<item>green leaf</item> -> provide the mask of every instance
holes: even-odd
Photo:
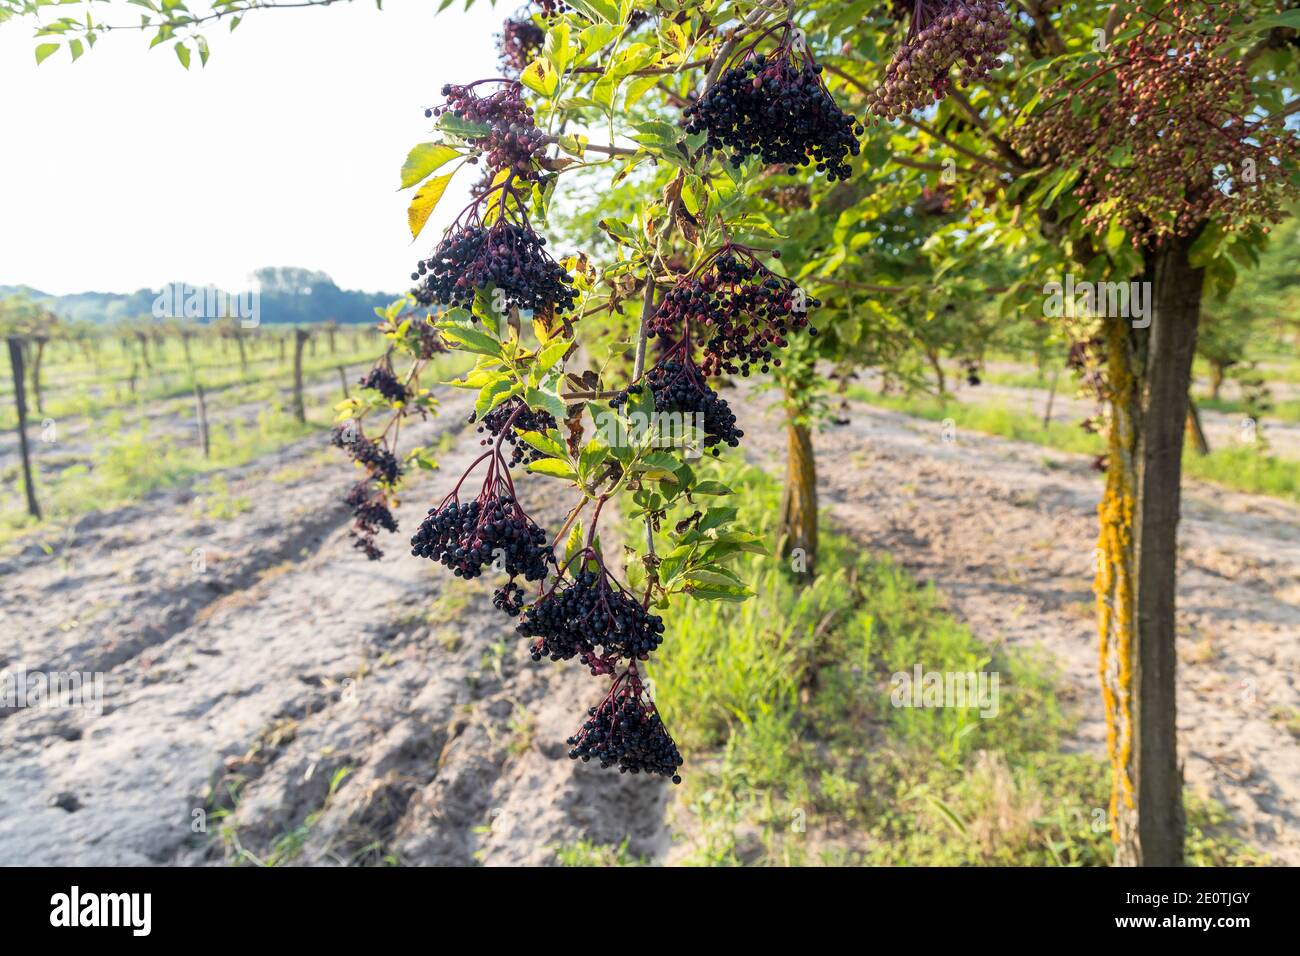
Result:
[[[189,49],[183,43],[178,41],[174,47],[175,52],[178,59],[184,68],[188,71],[190,64],[190,59],[191,55]]]
[[[411,148],[401,170],[401,189],[409,188],[421,182],[443,165],[460,154],[455,148],[446,145],[434,143],[423,143]]]
[[[590,477],[599,466],[609,455],[610,449],[597,439],[593,439],[582,450],[579,457],[578,468],[579,473],[585,480]]]
[[[482,421],[483,417],[511,396],[518,390],[517,385],[508,374],[503,374],[499,377],[483,385],[475,404],[475,416],[477,421]]]
[[[1256,18],[1249,26],[1250,32],[1262,32],[1277,27],[1300,29],[1300,10],[1289,10],[1284,12]]]
[[[443,338],[453,343],[463,350],[496,357],[500,357],[502,345],[486,333],[470,328],[456,326],[442,329]]]
[[[581,519],[574,522],[574,524],[565,543],[564,560],[567,565],[582,548],[583,544],[583,530]]]
[[[59,43],[46,43],[38,45],[35,49],[35,58],[38,65],[54,53],[59,49]]]
[[[715,565],[709,565],[703,567],[693,568],[685,573],[685,579],[689,582],[698,582],[702,584],[717,585],[728,587],[732,586],[744,588],[744,583],[732,572],[725,568]]]
[[[459,137],[469,139],[480,139],[488,135],[491,131],[491,126],[487,124],[469,121],[455,116],[451,113],[444,113],[439,117],[438,128]]]
[[[408,222],[413,238],[418,238],[429,217],[441,198],[454,173],[454,172],[430,179],[417,191],[408,208]]]
[[[570,32],[568,23],[561,20],[547,30],[542,52],[554,65],[556,69],[562,73],[571,59]]]
[[[561,443],[548,435],[533,431],[518,432],[518,437],[531,447],[541,452],[548,457],[562,459],[566,457],[566,450]]]
[[[714,507],[709,509],[696,527],[697,532],[703,533],[734,521],[737,514],[737,507]]]
[[[564,420],[567,416],[567,409],[563,401],[553,392],[537,388],[529,388],[525,394],[525,400],[530,407],[539,408],[548,412],[559,422]]]
[[[578,476],[567,462],[554,458],[547,458],[529,463],[526,469],[530,472],[577,482]]]
[[[746,588],[733,585],[711,585],[702,583],[696,584],[689,575],[685,579],[684,593],[693,598],[700,600],[723,600],[736,603],[744,601],[754,593]]]
[[[730,495],[734,493],[732,489],[718,481],[714,480],[705,480],[689,489],[692,494],[697,495]]]
[[[611,24],[618,23],[620,19],[618,6],[610,0],[574,0],[569,6],[593,22],[600,21]]]
[[[537,355],[537,368],[540,372],[545,373],[555,366],[557,362],[561,359],[573,343],[568,339],[556,338],[543,348]]]

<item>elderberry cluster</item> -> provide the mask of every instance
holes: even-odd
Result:
[[[363,377],[358,381],[361,387],[376,390],[390,403],[405,401],[410,397],[405,385],[399,381],[390,369],[384,365],[380,364],[375,366]]]
[[[645,375],[645,382],[652,392],[656,412],[670,412],[685,415],[701,415],[704,435],[703,444],[718,457],[722,443],[735,448],[745,433],[736,427],[736,417],[725,400],[721,399],[703,380],[693,362],[670,358],[660,362]],[[642,386],[634,384],[610,400],[611,407],[618,408],[627,403],[629,394],[639,394]]]
[[[533,410],[527,407],[521,398],[516,397],[502,404],[488,413],[476,429],[478,433],[486,433],[486,437],[480,440],[480,445],[487,445],[505,430],[504,440],[511,445],[510,467],[538,460],[545,455],[518,439],[519,433],[528,431],[544,433],[558,426],[552,414],[541,410]],[[475,421],[475,413],[471,413],[469,421]]]
[[[512,579],[493,592],[493,603],[494,607],[506,614],[513,616],[518,615],[522,609],[525,597],[524,589]]]
[[[388,508],[387,502],[381,493],[372,488],[368,481],[363,481],[356,484],[344,500],[346,504],[353,508],[358,530],[364,531],[372,535],[382,529],[391,532],[397,532],[398,524]]]
[[[771,56],[758,55],[726,70],[715,85],[684,111],[686,133],[708,132],[705,148],[718,151],[729,150],[735,165],[752,156],[760,156],[765,164],[785,165],[791,174],[811,161],[831,181],[850,178],[851,172],[846,157],[859,154],[862,126],[839,108],[821,78],[822,66],[807,61],[797,67],[788,51],[779,50]]]
[[[401,475],[401,466],[391,451],[380,441],[367,439],[361,435],[359,427],[355,421],[347,421],[335,425],[331,437],[331,444],[348,452],[354,462],[358,462],[369,471],[371,477],[388,484],[394,484]]]
[[[483,134],[467,136],[481,152],[486,166],[493,171],[509,169],[517,179],[530,180],[536,178],[535,156],[546,147],[545,136],[535,125],[533,111],[523,99],[521,83],[510,82],[489,94],[481,96],[473,84],[462,86],[446,83],[441,91],[447,102],[426,110],[426,116],[434,117],[449,113],[456,118],[489,127]]]
[[[471,579],[480,576],[484,568],[500,559],[499,567],[512,577],[519,575],[532,582],[545,578],[551,554],[544,531],[526,516],[513,496],[486,489],[478,499],[465,503],[450,498],[438,508],[431,509],[411,540],[412,555],[432,559],[450,568],[456,576]]]
[[[1247,64],[1223,49],[1237,40],[1235,21],[1250,13],[1250,5],[1232,1],[1170,0],[1157,19],[1138,7],[1117,24],[1116,35],[1130,38],[1110,45],[1096,71],[1103,81],[1083,83],[1073,76],[1064,77],[1046,91],[1041,109],[1012,131],[1012,144],[1031,164],[1078,165],[1083,173],[1073,193],[1086,209],[1082,222],[1104,233],[1115,219],[1125,228],[1134,246],[1154,245],[1167,235],[1190,236],[1209,218],[1222,222],[1228,232],[1251,220],[1278,221],[1281,207],[1295,194],[1293,185],[1275,170],[1294,163],[1300,150],[1283,117],[1261,114]]]
[[[587,762],[595,758],[603,769],[617,765],[621,773],[643,773],[670,777],[676,785],[682,781],[677,771],[684,761],[653,704],[644,699],[641,686],[634,676],[629,676],[614,688],[598,707],[588,709],[588,717],[577,734],[567,740],[570,746],[569,757]]]
[[[545,313],[571,311],[577,299],[572,277],[545,252],[546,240],[529,228],[498,219],[492,226],[472,225],[453,230],[439,244],[430,259],[420,262],[411,279],[420,283],[412,294],[421,305],[470,308],[477,289],[493,285],[505,295],[504,306]]]
[[[388,506],[386,494],[381,490],[373,487],[369,479],[356,483],[343,502],[353,509],[354,524],[350,532],[354,547],[363,551],[369,560],[379,560],[384,554],[374,540],[380,531],[397,532],[398,525]]]
[[[568,586],[553,590],[528,608],[517,625],[518,634],[536,639],[531,648],[533,660],[540,661],[544,656],[556,662],[579,656],[582,663],[593,668],[593,674],[601,671],[599,659],[619,658],[643,659],[662,643],[663,621],[659,616],[649,612],[619,586],[611,586],[603,566],[594,571],[583,569]]]
[[[1011,31],[1011,20],[1000,0],[917,0],[907,37],[891,58],[882,83],[868,95],[868,110],[876,116],[887,119],[905,115],[941,100],[951,88],[950,70],[960,63],[960,78],[964,84],[984,78],[998,65],[1000,55],[1005,51]]]
[[[498,38],[501,64],[505,70],[514,74],[520,74],[541,52],[545,37],[545,31],[530,19],[520,17],[507,19]]]
[[[702,369],[707,376],[723,372],[747,376],[753,364],[766,374],[771,364],[781,365],[780,358],[773,359],[772,351],[787,347],[789,334],[807,327],[809,335],[816,335],[816,329],[808,325],[808,310],[820,306],[820,300],[809,297],[790,280],[772,273],[739,247],[724,246],[691,275],[682,279],[667,294],[650,322],[650,330],[665,339],[672,339],[684,322],[692,324],[705,339]]]

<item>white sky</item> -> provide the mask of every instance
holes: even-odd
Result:
[[[343,288],[401,292],[416,261],[428,254],[447,221],[464,205],[477,168],[462,168],[420,239],[412,245],[404,214],[411,192],[397,193],[398,172],[409,147],[430,137],[423,109],[438,102],[441,85],[498,75],[495,35],[514,5],[478,1],[467,13],[459,2],[435,18],[436,0],[389,0],[380,12],[370,0],[322,8],[251,12],[232,35],[224,25],[207,31],[212,54],[207,67],[183,70],[169,44],[150,49],[139,32],[110,34],[74,65],[63,50],[36,67],[30,20],[0,26],[0,284],[26,284],[54,294],[84,291],[126,292],[175,280],[242,290],[259,265],[297,266],[326,271]],[[122,6],[116,22],[135,22],[134,6]]]

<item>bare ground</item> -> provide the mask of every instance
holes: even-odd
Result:
[[[37,670],[106,671],[103,715],[71,709],[19,709],[0,716],[0,746],[7,756],[6,783],[0,790],[0,863],[105,864],[264,862],[544,863],[554,859],[553,847],[581,839],[616,844],[627,838],[632,853],[651,856],[665,849],[662,784],[620,778],[568,760],[564,738],[574,731],[597,689],[580,668],[532,664],[508,620],[490,606],[490,585],[460,583],[433,599],[450,579],[442,568],[410,558],[399,533],[382,562],[370,563],[349,545],[346,512],[337,502],[349,479],[340,459],[321,459],[318,442],[305,442],[229,475],[233,492],[251,496],[251,510],[222,522],[196,521],[185,491],[158,494],[134,507],[86,517],[50,555],[34,545],[8,560],[0,606],[3,664]],[[408,537],[436,492],[473,459],[478,443],[465,441],[443,460],[443,473],[413,486],[397,516]],[[439,432],[462,430],[469,404],[459,397],[411,440],[431,442]],[[271,472],[296,473],[300,478],[271,484]],[[204,551],[203,570],[195,570],[194,548]],[[538,520],[563,517],[539,508]]]

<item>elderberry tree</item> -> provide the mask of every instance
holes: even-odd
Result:
[[[755,534],[734,527],[728,487],[697,475],[693,459],[738,448],[745,436],[718,385],[723,377],[769,376],[801,343],[815,341],[820,300],[789,276],[773,243],[777,231],[751,197],[746,178],[776,166],[786,179],[847,180],[865,127],[836,104],[795,6],[757,4],[633,8],[581,0],[507,23],[500,39],[510,75],[446,84],[428,113],[435,137],[412,149],[402,170],[402,185],[415,190],[408,219],[418,238],[453,176],[465,166],[477,167],[480,183],[412,273],[411,300],[450,349],[474,356],[474,367],[449,385],[475,391],[474,431],[484,451],[432,508],[411,539],[412,555],[438,561],[460,578],[496,578],[493,606],[512,617],[536,661],[577,661],[610,686],[569,742],[573,758],[680,781],[681,756],[651,699],[643,662],[673,645],[658,611],[673,599],[743,601],[751,592],[727,565],[731,555],[765,549]],[[554,205],[622,184],[639,189],[642,200],[630,218],[602,220],[593,248],[558,251],[546,228]],[[411,401],[410,386],[381,359],[366,387],[399,415]],[[615,501],[622,515],[645,525],[640,545],[611,552],[599,532]],[[543,528],[528,512],[528,502],[553,497],[543,482],[560,482],[573,497],[559,528]],[[689,521],[667,522],[668,512],[687,502],[694,506]],[[341,427],[349,425],[358,408],[340,408]]]
[[[1066,314],[1075,327],[1060,329],[1095,358],[1088,370],[1107,402],[1106,490],[1099,507],[1099,564],[1096,582],[1100,667],[1112,766],[1112,827],[1120,862],[1174,865],[1182,860],[1183,819],[1175,724],[1176,532],[1187,393],[1202,298],[1230,288],[1239,270],[1251,268],[1297,182],[1297,36],[1300,14],[1291,3],[1160,0],[1005,5],[1010,32],[963,0],[922,2],[905,11],[880,10],[881,30],[864,30],[822,63],[885,128],[909,137],[916,149],[892,161],[920,185],[949,187],[951,200],[971,210],[941,230],[952,250],[942,271],[992,242],[1022,249],[1031,268],[982,296],[1010,324],[1043,313],[1045,286],[1071,272],[1077,280],[1146,284],[1149,311],[1145,317],[1093,308]],[[1000,66],[983,59],[974,38],[998,38]],[[943,34],[917,45],[936,24]],[[879,70],[882,57],[898,66]],[[871,209],[871,196],[853,204]]]

